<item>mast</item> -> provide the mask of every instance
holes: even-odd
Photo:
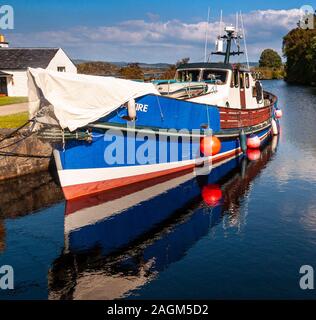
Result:
[[[225,31],[227,32],[226,41],[227,41],[226,45],[226,49],[224,63],[227,64],[229,63],[231,52],[231,44],[233,33],[233,31]]]
[[[246,59],[247,63],[247,67],[249,68],[249,61],[247,47],[246,40],[245,31],[244,27],[242,14],[240,10],[240,16],[241,24],[243,35],[244,42],[245,52]]]
[[[209,23],[210,17],[210,7],[208,7],[207,23],[206,27],[205,36],[205,41],[204,56],[204,62],[208,61],[207,60],[207,52],[208,36]]]

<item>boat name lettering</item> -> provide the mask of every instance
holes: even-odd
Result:
[[[145,112],[149,111],[148,110],[148,105],[146,104],[136,103],[136,111]]]

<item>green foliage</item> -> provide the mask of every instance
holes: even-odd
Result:
[[[279,54],[275,51],[271,49],[265,49],[262,53],[259,62],[259,66],[261,67],[276,68],[280,68],[282,65],[282,60]]]
[[[254,67],[256,68],[252,68],[252,72],[255,72],[259,77],[259,79],[264,80],[272,80],[277,79],[275,80],[283,79],[284,77],[284,69],[283,67],[279,68],[272,68],[258,67]]]
[[[78,64],[77,67],[78,73],[91,75],[108,76],[113,76],[117,75],[119,71],[119,67],[110,63],[97,61],[98,62],[87,62]]]
[[[280,69],[273,69],[272,72],[272,79],[274,79],[279,80],[284,78],[284,69],[282,68]]]
[[[190,59],[189,57],[185,57],[187,58],[183,58],[177,61],[176,63],[176,67],[177,67],[182,64],[185,64],[189,63]]]
[[[290,31],[283,39],[283,51],[284,55],[287,59],[286,66],[286,79],[288,82],[297,83],[308,85],[316,83],[316,29],[306,30],[297,28]]]
[[[119,73],[122,78],[129,79],[140,80],[144,79],[144,73],[140,67],[138,63],[131,63],[127,65],[127,66],[120,69]]]

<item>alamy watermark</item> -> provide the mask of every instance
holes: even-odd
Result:
[[[299,282],[300,288],[303,290],[314,290],[315,285],[314,280],[314,270],[312,266],[308,265],[304,265],[300,267],[299,273],[302,275]]]
[[[14,29],[14,10],[12,6],[8,5],[0,5],[0,30],[13,29]]]
[[[4,265],[0,267],[0,290],[13,290],[14,288],[14,270],[12,266],[8,265]]]
[[[314,9],[311,5],[304,5],[300,8],[301,14],[300,20],[298,24],[298,25],[301,29],[305,29],[305,30],[309,29],[313,29],[315,28],[314,21],[315,10]]]
[[[212,138],[211,129],[206,134],[201,134],[201,130],[197,129],[190,130],[186,129],[176,130],[178,129],[161,129],[157,130],[147,129],[137,129],[132,125],[124,129],[111,129],[107,130],[103,137],[106,144],[104,151],[104,160],[107,165],[145,165],[183,163],[196,166],[194,170],[195,175],[208,175],[212,167],[212,158],[210,155],[201,153],[201,145],[205,136]]]

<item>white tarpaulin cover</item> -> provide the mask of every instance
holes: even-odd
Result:
[[[54,114],[62,128],[67,128],[71,131],[95,121],[113,111],[130,100],[148,94],[155,94],[159,95],[153,84],[120,79],[112,77],[103,77],[61,72],[54,72],[39,68],[35,69],[29,67],[28,72],[29,108],[30,117],[33,118],[41,108],[51,105],[53,109]]]

